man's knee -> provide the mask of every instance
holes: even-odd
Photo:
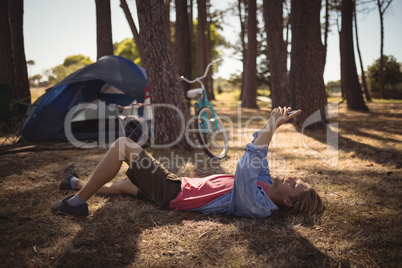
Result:
[[[117,150],[120,156],[120,159],[125,161],[129,163],[139,155],[143,149],[142,148],[142,147],[130,139],[125,137],[121,137],[116,140],[113,144],[114,150]]]
[[[121,160],[125,160],[128,151],[137,151],[140,146],[130,139],[126,137],[121,137],[117,139],[111,144],[111,145],[109,149],[110,150],[115,152],[118,153],[120,161]]]
[[[126,137],[120,137],[113,142],[112,146],[115,145],[117,146],[122,145],[132,144],[136,144],[135,142],[130,139]]]
[[[142,147],[140,146],[132,140],[126,137],[121,137],[114,141],[113,144],[110,146],[116,148],[120,150],[123,149],[124,152],[127,148],[135,149],[140,148]]]

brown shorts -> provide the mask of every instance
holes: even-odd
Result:
[[[144,198],[153,202],[157,205],[169,210],[169,204],[179,193],[181,189],[181,178],[170,172],[147,152],[144,149],[131,163],[130,167],[126,173],[131,182],[139,188],[137,196],[139,198]]]

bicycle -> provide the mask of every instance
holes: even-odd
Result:
[[[191,84],[197,82],[201,84],[201,88],[192,89],[187,92],[188,98],[197,100],[194,106],[195,117],[193,117],[195,127],[194,131],[199,142],[199,146],[194,146],[203,149],[208,156],[220,159],[224,158],[228,152],[228,141],[227,134],[221,119],[216,113],[212,104],[208,100],[205,87],[201,80],[207,76],[210,66],[223,60],[219,59],[208,64],[205,71],[204,75],[193,80],[190,80],[182,76],[179,79]]]

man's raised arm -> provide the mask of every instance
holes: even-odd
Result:
[[[255,138],[254,145],[255,145],[259,148],[263,148],[267,146],[270,142],[276,130],[280,126],[284,123],[300,114],[302,110],[298,110],[290,115],[287,113],[291,111],[291,107],[277,107],[279,108],[274,108],[271,112],[269,120],[268,120],[258,134],[256,140]]]

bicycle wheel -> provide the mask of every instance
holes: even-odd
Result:
[[[208,107],[203,107],[205,108],[200,109],[198,113],[195,121],[196,135],[203,149],[207,155],[211,157],[220,159],[226,156],[228,151],[228,140],[226,131],[221,120],[218,115],[213,116],[212,110]],[[218,130],[216,127],[215,120],[218,126]]]

